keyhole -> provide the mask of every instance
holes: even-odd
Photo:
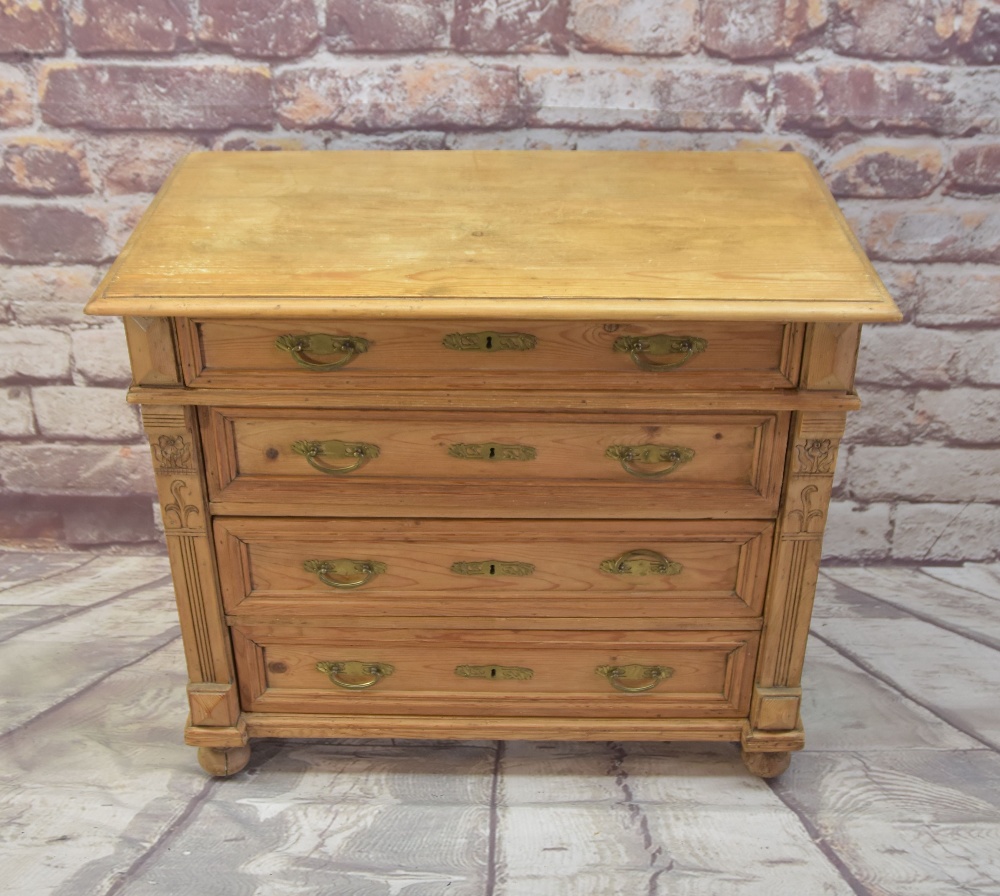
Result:
[[[486,348],[491,350],[493,341],[492,336],[487,336],[486,341]]]
[[[489,457],[494,459],[496,450],[495,447],[490,447],[489,452]]]
[[[495,564],[490,564],[489,573],[491,575],[495,575],[495,568],[496,570]]]
[[[490,672],[490,678],[496,678],[497,676],[497,671],[496,667],[491,667]]]

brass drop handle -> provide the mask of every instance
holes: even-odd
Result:
[[[335,336],[327,334],[312,334],[292,335],[280,335],[275,341],[275,348],[288,352],[299,366],[318,372],[335,370],[345,366],[359,354],[367,352],[371,343],[362,337],[352,336]],[[340,359],[327,363],[314,360],[308,355],[344,355]]]
[[[685,364],[695,355],[705,350],[708,344],[706,340],[700,337],[688,336],[675,336],[667,334],[656,334],[645,336],[622,336],[617,338],[613,344],[613,352],[628,353],[637,367],[643,371],[659,372],[677,369]],[[683,355],[680,359],[671,362],[659,363],[648,360],[647,355],[660,356],[670,356]]]
[[[355,471],[371,460],[378,457],[380,453],[378,446],[372,444],[343,442],[338,440],[316,441],[307,441],[303,440],[294,442],[291,447],[292,451],[304,457],[311,466],[321,472],[331,475],[342,475]],[[345,466],[330,466],[320,458],[353,459],[353,462]]]
[[[631,475],[641,478],[661,478],[675,471],[679,466],[692,460],[695,455],[694,449],[678,446],[647,445],[613,445],[606,448],[605,456],[619,461],[623,469]],[[642,469],[635,464],[668,464],[664,468],[653,470]]]
[[[366,584],[376,576],[387,571],[386,564],[376,561],[369,560],[361,561],[345,559],[335,560],[308,560],[304,562],[303,567],[307,572],[315,573],[321,582],[329,587],[339,589],[351,589],[360,587]],[[343,580],[347,576],[355,576],[353,580]]]
[[[599,567],[602,571],[617,575],[631,575],[635,576],[658,575],[672,576],[680,574],[683,568],[679,562],[669,560],[662,554],[650,549],[636,549],[623,553],[615,558],[601,562]]]
[[[640,693],[652,690],[662,681],[672,676],[674,672],[673,668],[655,665],[648,666],[633,664],[621,666],[613,665],[598,666],[595,671],[598,675],[604,676],[615,689],[625,693]],[[626,681],[640,681],[650,679],[646,684],[632,686],[622,683]]]
[[[328,676],[333,684],[348,690],[361,690],[373,687],[396,670],[392,665],[385,663],[352,660],[342,661],[317,662],[316,670]]]

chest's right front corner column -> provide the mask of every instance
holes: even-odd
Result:
[[[762,637],[749,716],[741,738],[744,759],[752,772],[767,777],[778,774],[788,766],[790,752],[804,747],[804,734],[800,714],[802,672],[838,452],[846,421],[845,411],[819,409],[794,412],[785,462],[785,473],[764,611]],[[840,398],[852,392],[860,326],[856,324],[811,324],[807,329],[800,388],[816,397]]]

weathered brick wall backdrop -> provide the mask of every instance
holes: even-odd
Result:
[[[816,161],[906,315],[905,324],[868,329],[859,374],[867,408],[852,418],[827,550],[833,558],[923,561],[996,558],[1000,541],[1000,134],[1000,5],[985,0],[230,0],[1,0],[0,5],[0,391],[0,539],[43,537],[75,544],[156,541],[148,456],[135,411],[122,402],[127,375],[123,338],[116,322],[84,319],[80,308],[175,160],[193,148],[248,150],[298,148],[798,149]]]

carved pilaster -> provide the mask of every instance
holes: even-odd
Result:
[[[844,430],[845,416],[842,412],[799,412],[794,415],[780,512],[764,614],[764,628],[757,670],[755,696],[751,710],[751,724],[755,732],[797,729],[801,693],[799,689],[806,641],[822,551],[822,537],[826,522],[840,438]]]
[[[215,694],[228,693],[233,680],[233,665],[212,550],[209,540],[209,516],[203,466],[193,408],[167,406],[148,406],[143,408],[143,423],[149,439],[157,488],[185,647],[189,677],[192,683],[190,704],[195,724],[211,726],[232,726],[238,718],[238,707],[232,698],[216,699]]]

